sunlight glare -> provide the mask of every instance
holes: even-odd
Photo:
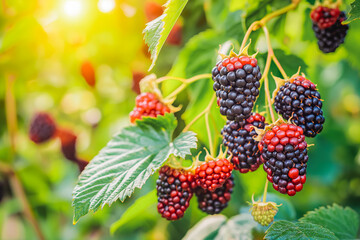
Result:
[[[82,10],[83,10],[83,6],[81,1],[79,0],[67,0],[64,4],[63,9],[65,14],[71,17],[75,17],[81,14]]]
[[[115,8],[115,0],[99,0],[98,3],[98,8],[101,12],[106,13],[110,12],[111,11]]]

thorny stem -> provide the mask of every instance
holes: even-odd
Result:
[[[262,18],[261,20],[253,22],[249,27],[243,39],[240,49],[240,51],[244,48],[249,37],[252,31],[256,31],[257,30],[261,27],[265,26],[266,23],[270,20],[276,17],[286,13],[292,10],[296,9],[301,0],[292,0],[292,3],[289,5],[285,7],[271,13],[270,13]]]
[[[24,214],[25,216],[33,227],[34,228],[37,235],[40,240],[44,240],[45,238],[35,217],[30,205],[28,201],[24,190],[21,182],[15,171],[8,165],[0,162],[0,172],[7,175],[9,178],[10,183],[12,190],[21,203],[23,207]]]
[[[182,91],[190,84],[198,80],[207,78],[211,78],[212,75],[210,74],[200,74],[188,79],[179,78],[175,77],[163,77],[158,79],[157,82],[158,83],[162,82],[163,81],[172,79],[175,80],[181,81],[182,83],[178,88],[167,96],[166,99],[169,100],[175,97]]]
[[[208,106],[199,114],[188,124],[187,124],[183,130],[183,132],[184,132],[188,131],[191,126],[199,119],[205,114],[209,112],[210,112],[210,110],[213,104],[215,99],[216,99],[216,96],[215,93],[210,101]]]
[[[212,137],[210,129],[209,120],[209,111],[205,113],[205,120],[206,126],[208,137],[209,143],[210,153],[213,157],[215,153],[213,146],[214,146],[213,143]]]

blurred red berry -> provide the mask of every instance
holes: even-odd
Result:
[[[132,89],[135,93],[140,94],[140,86],[139,84],[141,80],[142,79],[147,75],[145,73],[141,72],[133,71],[135,72],[132,72],[133,81],[132,82]]]
[[[37,113],[33,118],[30,124],[29,135],[30,139],[37,144],[39,144],[47,141],[53,137],[55,133],[56,129],[55,121],[53,119],[49,114],[45,113]]]
[[[168,44],[177,46],[182,44],[182,27],[179,23],[175,23],[175,24],[172,29],[168,36],[167,40],[166,41]]]
[[[77,162],[76,149],[76,143],[77,137],[72,131],[65,129],[58,129],[57,134],[57,135],[60,139],[61,143],[61,149],[63,154],[65,158],[72,161]]]
[[[94,87],[96,83],[95,72],[94,68],[91,62],[87,61],[84,61],[81,66],[81,74],[89,86]]]
[[[147,1],[145,4],[145,13],[147,20],[147,21],[151,21],[155,19],[161,15],[162,15],[163,11],[163,7],[159,3],[152,1]]]

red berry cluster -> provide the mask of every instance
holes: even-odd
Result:
[[[306,179],[306,170],[308,158],[307,151],[307,143],[306,143],[302,128],[291,124],[286,124],[284,123],[279,126],[274,126],[271,130],[267,131],[262,139],[259,143],[258,146],[261,153],[261,159],[264,164],[264,169],[268,175],[268,180],[273,183],[273,188],[281,193],[293,196],[302,189]]]
[[[310,16],[313,21],[313,22],[317,24],[319,28],[323,29],[328,28],[334,24],[337,20],[340,14],[340,10],[337,8],[330,8],[323,6],[319,6],[313,10],[312,11]]]
[[[131,123],[134,123],[136,119],[140,119],[144,116],[155,117],[158,115],[163,115],[168,112],[170,112],[170,111],[169,107],[168,107],[159,101],[156,95],[152,93],[147,92],[141,94],[136,97],[136,105],[132,112],[130,114],[130,119]]]
[[[184,170],[178,169],[174,169],[166,165],[159,170],[159,177],[157,181],[156,180],[157,188],[158,203],[157,207],[158,211],[162,216],[168,220],[176,220],[182,218],[186,209],[188,208],[190,200],[193,195],[193,190],[196,186],[194,180],[194,175],[190,172]]]
[[[231,173],[233,169],[233,165],[226,159],[215,159],[206,162],[202,164],[195,169],[195,181],[197,185],[212,192],[223,185],[227,179],[231,176]]]

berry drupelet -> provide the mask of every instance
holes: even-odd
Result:
[[[298,75],[293,77],[282,86],[280,88],[275,97],[274,105],[276,112],[280,113],[284,119],[291,119],[291,122],[303,129],[305,137],[314,137],[322,131],[325,120],[322,109],[322,102],[320,94],[316,89],[316,85],[304,77]]]
[[[291,124],[284,123],[279,126],[275,126],[266,132],[259,144],[259,149],[261,153],[261,157],[260,157],[264,164],[264,169],[267,173],[268,180],[273,183],[274,189],[284,194],[292,196],[301,191],[306,180],[306,170],[308,158],[307,151],[307,144],[305,141],[302,128]]]
[[[320,6],[311,12],[311,18],[313,22],[312,27],[315,33],[315,35],[318,40],[318,44],[319,48],[322,52],[327,53],[333,52],[343,43],[347,33],[349,26],[345,24],[343,26],[342,22],[347,19],[345,13],[340,11],[337,7],[335,8],[331,8]]]
[[[199,209],[208,214],[217,214],[221,212],[224,208],[226,208],[231,198],[231,194],[233,191],[234,183],[233,176],[230,176],[226,181],[222,187],[218,188],[213,192],[204,189],[200,187],[196,188],[195,193],[198,199],[198,205]]]
[[[170,112],[170,111],[169,107],[160,102],[156,95],[152,93],[147,92],[141,94],[136,97],[136,105],[132,112],[130,114],[130,120],[133,124],[134,123],[136,119],[140,119],[144,116],[155,117],[158,115],[163,115],[168,112]]]
[[[34,143],[38,144],[43,143],[54,137],[56,130],[56,126],[55,122],[51,116],[49,114],[45,113],[37,113],[33,118],[30,125],[29,136],[29,137]]]
[[[214,81],[213,88],[218,98],[218,104],[220,107],[220,113],[225,116],[230,120],[240,121],[249,117],[253,108],[256,99],[259,94],[259,91],[261,75],[260,69],[255,58],[247,56],[236,56],[235,54],[231,54],[231,56],[223,58],[212,70],[212,78]]]
[[[265,125],[265,118],[261,115],[257,113],[253,113],[249,118],[240,122],[232,121],[228,121],[222,130],[221,133],[223,137],[223,143],[228,149],[228,153],[232,155],[231,161],[234,165],[235,169],[239,170],[242,173],[246,173],[250,171],[255,171],[262,163],[260,160],[260,153],[258,147],[258,142],[254,138],[257,134],[254,128],[264,129]]]
[[[157,181],[156,180],[157,188],[158,203],[157,207],[158,211],[162,216],[168,220],[176,220],[182,218],[186,209],[188,208],[189,202],[193,195],[193,189],[196,187],[193,174],[184,170],[180,169],[174,169],[166,165],[159,170],[159,177]]]

